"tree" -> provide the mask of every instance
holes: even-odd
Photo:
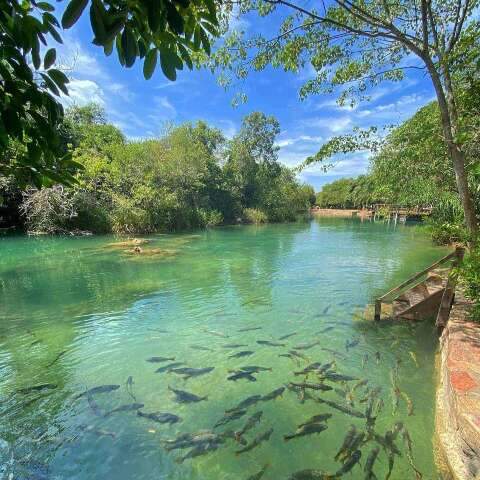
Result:
[[[388,2],[384,0],[333,0],[328,6],[323,2],[318,10],[309,9],[292,0],[240,0],[240,12],[245,13],[255,11],[261,16],[274,13],[283,19],[278,33],[270,38],[257,33],[250,38],[235,32],[227,39],[214,57],[212,67],[229,71],[232,77],[243,79],[250,70],[260,70],[270,65],[294,72],[309,62],[316,72],[315,78],[306,82],[300,92],[301,96],[324,92],[332,93],[338,86],[342,88],[339,99],[340,103],[367,98],[368,88],[385,80],[400,81],[406,69],[416,69],[425,72],[431,79],[438,100],[444,142],[455,172],[456,186],[463,207],[466,224],[472,234],[477,232],[477,220],[467,180],[463,142],[464,129],[458,107],[458,93],[453,80],[454,72],[468,70],[478,77],[480,25],[473,15],[478,5],[478,0],[410,0]],[[347,147],[338,142],[340,152]],[[313,157],[313,162],[324,157]]]
[[[67,95],[69,79],[61,70],[54,68],[57,56],[55,47],[48,48],[51,42],[63,43],[59,33],[60,23],[55,14],[55,6],[47,1],[25,0],[0,0],[0,147],[4,152],[14,144],[22,146],[15,156],[2,155],[0,162],[0,175],[14,175],[23,184],[33,183],[38,186],[54,182],[73,183],[75,170],[80,167],[64,149],[58,130],[63,118],[63,108],[58,98],[62,93]],[[106,55],[110,55],[115,47],[120,64],[132,68],[137,58],[143,59],[143,72],[146,79],[151,78],[159,58],[162,71],[168,79],[175,80],[177,70],[183,69],[184,64],[192,70],[196,52],[210,53],[210,37],[217,35],[217,11],[213,0],[169,0],[158,2],[147,0],[70,0],[62,16],[61,23],[64,29],[73,27],[89,4],[90,19],[93,32],[93,43],[103,48]]]

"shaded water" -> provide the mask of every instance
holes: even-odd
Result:
[[[321,219],[310,223],[224,228],[194,234],[153,236],[143,250],[162,249],[156,256],[128,255],[123,248],[108,248],[109,243],[121,240],[110,237],[72,238],[0,238],[0,479],[246,479],[269,463],[263,479],[288,478],[291,473],[308,467],[334,473],[343,465],[333,460],[351,423],[363,431],[367,422],[306,398],[303,404],[296,393],[286,390],[278,399],[258,402],[241,418],[218,428],[216,432],[240,429],[254,412],[263,411],[262,421],[244,436],[248,442],[273,427],[271,438],[250,451],[235,456],[241,446],[229,437],[214,451],[179,464],[178,459],[189,450],[166,451],[162,442],[183,433],[212,428],[226,410],[252,394],[264,395],[290,381],[301,382],[305,377],[292,375],[312,362],[326,363],[336,359],[335,372],[370,381],[366,388],[382,387],[383,406],[373,428],[381,436],[399,420],[405,423],[412,439],[415,465],[427,479],[436,477],[432,453],[434,398],[434,356],[436,341],[432,324],[383,323],[378,325],[360,320],[364,308],[376,295],[439,258],[446,251],[432,246],[421,229],[339,219]],[[150,363],[145,360],[153,356],[174,357],[189,367],[216,367],[209,373],[185,381],[176,373],[154,373],[166,363]],[[285,442],[283,438],[309,417],[321,413],[332,413],[326,431]],[[137,415],[135,410],[102,415],[116,407],[134,403],[144,403],[143,412],[171,412],[183,418],[176,424],[160,424]],[[415,478],[399,434],[396,443],[402,456],[396,455],[391,479]],[[393,413],[391,374],[397,364],[399,388],[413,401],[413,415],[408,415],[406,399],[401,397],[397,411]],[[273,368],[254,375],[257,381],[227,380],[229,371],[252,365]],[[198,403],[178,404],[168,386],[209,398]],[[361,385],[351,396],[354,411],[365,412],[368,390]],[[106,384],[121,385],[116,391],[75,398],[84,389]],[[388,470],[388,450],[382,450],[373,468],[378,478],[384,478]],[[362,466],[355,465],[352,478],[364,478],[365,459],[376,443],[372,440],[362,446]],[[306,391],[313,395],[345,406],[348,402],[335,391]],[[279,357],[293,348],[317,341],[318,345],[299,351],[306,359]],[[49,383],[57,387],[23,394],[21,389]],[[323,383],[339,390],[355,384],[327,380]],[[283,343],[284,347],[257,344],[258,339]],[[231,358],[234,353],[247,350],[255,353],[243,358]],[[346,341],[360,341],[346,352]],[[318,382],[317,375],[308,375],[309,382]],[[131,388],[125,385],[129,376],[134,377]],[[282,341],[278,338],[292,333],[296,334]],[[242,343],[245,347],[224,347]]]

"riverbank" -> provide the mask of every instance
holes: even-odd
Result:
[[[311,214],[315,216],[322,217],[348,218],[357,217],[366,218],[371,216],[371,211],[364,209],[333,209],[311,208]]]
[[[455,302],[452,308],[449,321],[440,338],[440,358],[438,364],[438,381],[436,401],[436,437],[439,455],[439,463],[444,464],[452,478],[456,480],[472,480],[480,478],[480,324],[468,321],[468,316],[471,302],[464,297],[461,291],[457,291]]]

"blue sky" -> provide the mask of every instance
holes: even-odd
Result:
[[[383,83],[371,91],[372,100],[361,104],[354,109],[337,106],[335,96],[317,95],[301,102],[298,92],[302,84],[313,75],[313,69],[308,67],[296,74],[270,69],[252,74],[242,87],[248,96],[248,103],[232,108],[233,90],[225,90],[219,86],[214,75],[207,71],[181,71],[176,82],[170,82],[163,76],[160,67],[149,81],[143,79],[142,62],[138,62],[130,69],[121,68],[114,52],[110,58],[103,55],[103,50],[91,44],[92,34],[87,15],[83,15],[75,27],[64,33],[64,46],[58,49],[60,61],[70,72],[70,98],[65,103],[73,102],[81,105],[93,100],[104,106],[109,120],[131,138],[160,136],[166,122],[178,123],[202,119],[219,128],[230,138],[238,131],[243,116],[257,109],[275,117],[280,121],[281,131],[278,140],[280,161],[289,166],[295,166],[317,151],[323,142],[333,135],[350,132],[354,126],[364,127],[396,124],[409,117],[420,107],[433,99],[434,95],[430,82],[420,73],[409,74],[402,83]],[[322,185],[337,178],[364,173],[368,168],[369,152],[360,152],[336,158],[334,167],[325,174],[320,166],[314,165],[300,173],[300,178],[319,190]],[[248,21],[236,22],[236,27],[248,30],[252,27]]]

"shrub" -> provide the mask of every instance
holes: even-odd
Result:
[[[476,249],[471,251],[465,258],[463,263],[459,270],[460,278],[461,282],[465,288],[465,296],[474,302],[471,312],[471,319],[475,321],[480,321],[480,250]]]
[[[468,235],[465,227],[460,224],[454,223],[432,221],[428,224],[433,242],[439,245],[446,245],[454,243],[465,243],[468,239]]]
[[[56,233],[64,233],[70,229],[72,219],[77,216],[72,196],[63,186],[57,185],[50,188],[45,188],[38,190],[33,189],[26,191],[20,209],[22,214],[25,218],[25,222],[29,230],[39,233],[55,234]]]
[[[253,208],[247,208],[243,210],[243,219],[245,223],[249,223],[258,224],[267,223],[268,219],[267,215],[261,210]]]

